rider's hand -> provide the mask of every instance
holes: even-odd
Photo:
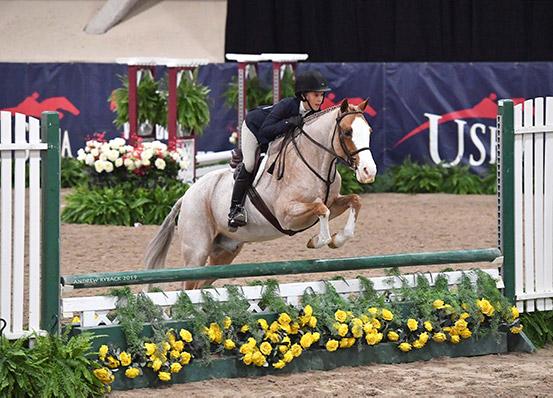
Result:
[[[299,127],[303,126],[303,119],[300,114],[296,116],[293,116],[285,120],[290,127]]]

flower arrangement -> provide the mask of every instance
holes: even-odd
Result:
[[[459,344],[463,340],[497,332],[500,327],[505,327],[512,333],[522,332],[518,309],[512,305],[496,290],[494,280],[485,273],[479,273],[479,282],[475,289],[467,277],[454,292],[442,290],[444,277],[440,276],[432,288],[420,281],[419,287],[410,289],[434,298],[419,307],[411,307],[407,313],[400,301],[390,302],[373,290],[370,280],[363,280],[364,290],[358,297],[342,298],[329,283],[324,294],[306,292],[302,298],[302,307],[298,309],[287,304],[277,295],[278,285],[274,280],[266,283],[261,304],[277,312],[273,322],[263,318],[255,319],[247,310],[249,305],[236,286],[226,286],[229,292],[229,302],[215,302],[209,293],[202,292],[203,300],[202,309],[195,308],[186,294],[181,294],[178,301],[171,309],[172,316],[189,320],[189,329],[170,330],[152,339],[138,338],[141,322],[149,322],[163,328],[159,313],[157,320],[140,317],[139,313],[154,313],[151,301],[143,294],[139,300],[129,295],[123,312],[118,312],[121,319],[128,340],[135,349],[133,354],[101,346],[99,358],[100,363],[107,372],[121,371],[127,378],[134,378],[143,372],[142,368],[152,368],[160,380],[167,381],[193,360],[209,360],[209,355],[222,353],[234,356],[245,365],[281,369],[309,350],[325,350],[331,352],[356,346],[386,343],[394,344],[402,353],[420,349],[429,343]],[[131,306],[141,300],[145,307],[141,310]],[[112,380],[104,375],[106,381]]]
[[[190,166],[190,159],[181,149],[169,150],[166,144],[159,141],[145,142],[139,139],[137,146],[128,145],[123,138],[116,138],[106,142],[103,133],[94,135],[92,139],[87,140],[85,147],[78,150],[77,160],[88,167],[93,177],[93,183],[103,185],[111,185],[133,180],[144,181],[153,180],[157,182],[160,178],[178,178],[181,171],[187,170]]]

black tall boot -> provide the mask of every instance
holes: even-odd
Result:
[[[228,217],[228,226],[230,231],[233,232],[239,227],[245,226],[247,223],[247,215],[243,206],[245,201],[246,194],[251,182],[253,175],[247,171],[243,164],[241,164],[236,180],[235,180],[232,194],[230,211]]]

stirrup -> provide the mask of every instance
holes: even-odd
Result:
[[[243,207],[236,207],[236,208],[232,210],[230,214],[229,213],[228,225],[230,232],[234,232],[236,231],[238,227],[242,227],[246,225],[247,225],[247,216]]]

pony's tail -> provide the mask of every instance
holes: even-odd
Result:
[[[158,231],[147,246],[144,262],[145,264],[145,269],[157,269],[164,268],[167,256],[174,233],[175,225],[175,219],[181,208],[183,197],[181,197],[175,204],[169,214],[167,215]]]

